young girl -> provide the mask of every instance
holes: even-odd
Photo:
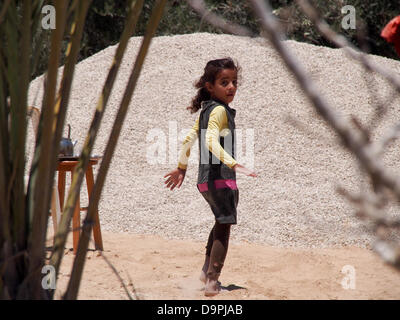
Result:
[[[205,259],[200,278],[205,284],[205,296],[212,296],[218,294],[220,290],[220,285],[218,281],[227,253],[231,225],[237,223],[237,208],[239,196],[239,191],[236,184],[236,172],[242,173],[249,176],[256,177],[255,173],[236,162],[235,157],[235,119],[236,110],[229,107],[229,103],[233,101],[237,88],[237,78],[239,70],[231,58],[226,58],[209,61],[204,69],[204,73],[195,85],[198,90],[197,95],[193,98],[191,106],[187,108],[193,113],[201,109],[201,113],[183,143],[183,148],[179,159],[178,168],[164,175],[166,187],[172,190],[176,187],[180,188],[184,179],[191,147],[199,136],[199,150],[200,154],[197,187],[199,191],[208,203],[215,217],[215,223],[210,233],[208,240]]]

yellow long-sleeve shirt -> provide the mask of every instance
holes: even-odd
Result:
[[[219,135],[224,136],[228,133],[223,131],[225,129],[229,130],[227,117],[225,108],[221,105],[214,108],[210,114],[208,125],[205,137],[205,143],[208,149],[224,164],[231,168],[237,163],[223,148],[219,142]],[[191,148],[198,137],[199,129],[199,116],[195,123],[186,137],[183,142],[183,147],[179,157],[178,168],[187,169],[188,157],[189,159]]]

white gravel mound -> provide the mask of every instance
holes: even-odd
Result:
[[[186,178],[181,188],[171,191],[165,188],[163,176],[175,167],[183,138],[199,114],[190,115],[186,108],[195,93],[193,83],[200,77],[207,60],[230,56],[238,61],[242,69],[242,79],[236,97],[230,106],[237,110],[236,125],[241,133],[243,153],[238,158],[239,163],[254,168],[259,178],[237,175],[240,197],[238,209],[238,223],[232,230],[232,240],[242,240],[284,247],[318,247],[352,245],[367,246],[373,239],[364,224],[354,217],[354,208],[334,190],[339,184],[351,191],[358,191],[361,181],[355,159],[340,146],[335,135],[315,112],[271,46],[261,39],[252,39],[234,36],[201,33],[197,34],[158,37],[154,39],[138,82],[106,182],[100,205],[100,216],[102,231],[155,234],[168,238],[206,240],[213,223],[213,215],[208,205],[196,188],[198,155],[197,142],[192,152]],[[345,117],[355,113],[363,124],[373,117],[376,105],[375,94],[383,101],[392,94],[392,89],[380,78],[370,78],[357,63],[348,59],[342,50],[334,49],[287,41],[288,46],[311,74],[325,97]],[[72,139],[78,139],[77,152],[81,149],[99,96],[116,48],[112,46],[79,63],[76,68],[67,121],[72,127]],[[132,37],[113,90],[93,154],[102,154],[138,50],[142,37]],[[391,105],[388,113],[377,127],[376,132],[380,136],[386,128],[398,122],[400,105],[397,98]],[[31,83],[29,103],[40,107],[44,78],[39,77]],[[399,174],[399,144],[394,144],[387,152],[385,162],[394,173]],[[400,64],[396,61],[371,55],[374,62],[400,73]],[[303,123],[307,130],[301,130],[288,121],[289,116]],[[158,159],[149,157],[159,142]],[[254,148],[254,155],[245,154]],[[372,81],[370,87],[365,79]]]

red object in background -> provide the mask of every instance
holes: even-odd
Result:
[[[381,37],[382,37],[389,43],[393,43],[398,54],[400,57],[400,16],[396,16],[398,17],[393,18],[384,28],[381,33]]]

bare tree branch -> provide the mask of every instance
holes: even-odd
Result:
[[[326,39],[330,41],[338,47],[344,49],[345,53],[349,55],[352,58],[360,62],[367,68],[379,74],[385,78],[388,82],[392,84],[396,91],[400,93],[400,79],[397,75],[390,71],[385,68],[375,64],[371,60],[367,55],[360,51],[348,41],[347,41],[345,37],[334,32],[329,26],[324,19],[320,17],[316,9],[312,6],[308,0],[296,0],[296,1],[305,14],[308,16],[315,25],[317,29]]]
[[[400,269],[400,252],[399,247],[392,243],[388,243],[387,241],[379,240],[374,243],[373,247],[374,251],[378,253],[384,261],[390,264],[399,269]]]
[[[381,119],[386,115],[389,108],[395,100],[398,95],[398,91],[394,90],[393,91],[384,101],[380,101],[376,106],[376,111],[372,118],[369,122],[368,129],[373,130]]]
[[[377,155],[378,148],[368,141],[365,137],[363,130],[354,130],[338,115],[317,90],[315,85],[295,56],[288,50],[285,44],[281,39],[283,39],[278,23],[272,14],[269,4],[259,0],[250,0],[255,13],[261,19],[261,25],[266,32],[272,44],[280,55],[289,71],[293,74],[306,95],[312,103],[316,110],[331,127],[335,130],[342,140],[343,144],[356,156],[359,161],[361,166],[370,177],[375,188],[378,191],[385,187],[390,190],[400,199],[400,188],[399,178],[389,172],[383,166]],[[370,217],[378,226],[388,222],[378,212],[375,208],[370,206],[367,201],[364,199],[359,201],[361,208],[361,214]],[[400,259],[400,251],[397,246],[388,248],[388,244],[384,250],[380,250],[382,246],[377,248],[377,253],[380,254],[385,261],[390,261],[394,266]],[[397,79],[388,74],[387,77],[395,82],[393,85],[397,85]],[[362,61],[368,61],[364,56],[354,52]],[[397,223],[392,222],[388,225],[397,227]],[[336,37],[331,31],[330,36]],[[372,64],[370,68],[375,68]],[[354,201],[354,197],[349,197]],[[386,258],[390,255],[391,259]],[[387,250],[391,250],[389,254]]]
[[[398,123],[392,127],[385,132],[381,139],[376,142],[375,141],[375,146],[376,154],[381,157],[383,153],[388,146],[395,140],[400,137],[400,123]]]
[[[328,40],[333,43],[338,47],[343,48],[346,54],[353,59],[358,60],[368,73],[375,72],[379,73],[382,76],[390,83],[394,86],[396,90],[395,93],[390,95],[385,102],[378,101],[377,110],[369,126],[372,129],[376,123],[378,121],[385,115],[387,110],[397,94],[400,92],[400,79],[393,73],[373,63],[366,54],[360,51],[342,36],[333,31],[326,22],[319,14],[317,10],[312,6],[308,0],[297,0],[297,2],[305,14],[310,18],[317,28],[320,33]],[[366,52],[367,49],[367,44],[365,40],[365,35],[364,28],[362,28],[358,33],[358,38]],[[371,81],[369,78],[366,82],[371,90]],[[374,94],[373,98],[378,100],[378,97],[376,96],[374,91],[370,91]]]
[[[392,174],[389,174],[382,165],[381,162],[376,159],[375,154],[372,150],[371,145],[366,143],[365,134],[359,131],[353,130],[345,119],[338,114],[328,103],[320,93],[313,81],[308,75],[302,65],[292,53],[287,48],[285,43],[280,39],[284,39],[276,20],[272,15],[269,6],[261,1],[257,0],[250,0],[254,8],[256,15],[260,17],[262,26],[267,33],[273,45],[280,55],[287,67],[293,74],[308,98],[316,110],[329,125],[337,132],[343,143],[347,148],[355,154],[367,172],[378,181],[388,188],[393,190],[399,200],[400,198],[400,180]]]
[[[338,187],[337,192],[348,199],[351,202],[356,205],[359,209],[357,216],[363,219],[367,218],[374,223],[377,227],[400,228],[400,219],[395,217],[396,218],[391,218],[385,213],[384,208],[388,200],[384,197],[378,197],[373,194],[368,194],[364,193],[357,195],[351,193],[342,187]]]

